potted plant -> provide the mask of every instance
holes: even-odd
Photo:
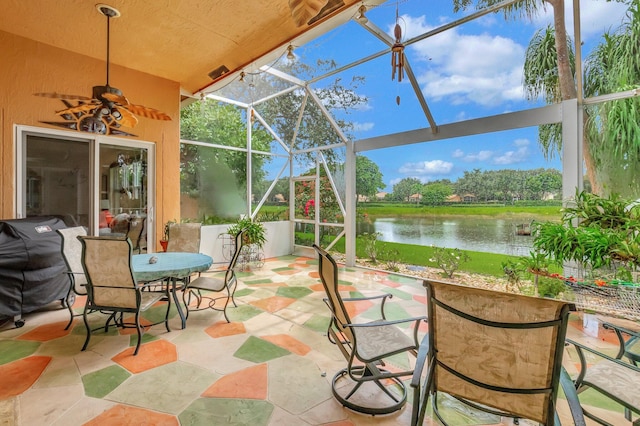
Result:
[[[252,219],[245,217],[241,217],[226,230],[228,234],[234,237],[239,232],[244,229],[245,230],[244,237],[244,245],[256,245],[260,250],[266,241],[266,230],[264,226],[261,222],[252,220]]]
[[[568,262],[576,262],[586,271],[592,274],[613,273],[613,278],[630,279],[632,274],[640,268],[640,242],[637,231],[640,227],[640,219],[632,203],[615,195],[606,198],[585,192],[577,193],[573,205],[562,209],[562,219],[560,223],[549,222],[537,223],[533,244],[536,253],[561,266]]]
[[[233,238],[242,230],[244,230],[243,241],[243,247],[240,256],[241,269],[245,269],[249,263],[253,266],[260,267],[264,264],[264,255],[262,251],[262,247],[266,241],[266,230],[264,226],[261,222],[252,220],[246,217],[241,217],[227,229],[227,233]]]

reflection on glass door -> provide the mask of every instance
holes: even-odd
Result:
[[[147,232],[149,246],[153,247],[153,180],[147,177],[153,175],[154,147],[153,143],[90,135],[78,137],[67,132],[55,131],[50,132],[24,126],[18,126],[17,172],[16,217],[57,216],[64,220],[67,226],[84,226],[90,235],[128,236],[135,248],[143,251],[147,245]]]
[[[91,196],[90,165],[90,147],[89,140],[80,140],[52,138],[35,135],[27,135],[25,140],[26,150],[23,174],[23,202],[22,217],[30,217],[48,215],[56,216],[64,220],[67,226],[90,226]]]
[[[121,146],[108,144],[100,144],[99,155],[100,172],[99,225],[99,235],[129,236],[134,248],[146,248],[145,222],[146,224],[149,191],[148,182],[148,154],[146,148]]]

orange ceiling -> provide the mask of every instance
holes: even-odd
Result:
[[[185,93],[193,93],[215,82],[207,74],[224,64],[230,71],[237,70],[262,58],[282,54],[289,43],[298,45],[344,22],[353,16],[362,0],[328,0],[328,6],[320,12],[321,20],[297,27],[292,17],[289,2],[318,0],[108,0],[104,2],[117,9],[122,16],[111,20],[110,62],[178,82]],[[106,17],[95,8],[99,1],[85,0],[3,0],[0,16],[0,30],[95,58],[106,60]]]

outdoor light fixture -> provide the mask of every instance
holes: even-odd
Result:
[[[367,10],[366,6],[363,3],[359,8],[355,17],[355,20],[362,24],[366,24],[368,22],[368,18],[364,15]]]
[[[287,49],[287,54],[286,56],[288,60],[293,61],[296,59],[294,52],[293,54],[294,47],[291,45],[289,45]]]
[[[245,73],[243,70],[240,74],[240,77],[239,82],[243,82],[242,83],[244,82]]]

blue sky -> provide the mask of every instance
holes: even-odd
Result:
[[[505,21],[502,13],[488,15],[405,48],[406,54],[437,125],[524,109],[543,103],[526,101],[522,86],[522,70],[526,48],[535,31],[551,22],[551,7],[531,21]],[[455,180],[467,170],[475,169],[490,170],[509,168],[524,169],[547,167],[560,168],[560,160],[557,156],[547,162],[537,144],[537,127],[368,152],[363,153],[377,164],[382,172],[387,192],[391,192],[393,184],[406,177],[416,177],[424,182],[445,178]],[[384,56],[338,75],[346,81],[353,75],[365,75],[366,83],[357,90],[368,97],[368,103],[352,113],[347,118],[356,124],[356,140],[429,126],[406,77],[402,82],[391,80],[391,55]],[[453,14],[451,1],[404,0],[398,3],[390,1],[365,13],[371,21],[391,35],[395,21],[397,3],[404,40],[460,18],[464,14]],[[303,60],[318,57],[335,60],[340,66],[385,49],[384,45],[353,21],[344,26],[296,49],[296,55]],[[622,21],[626,7],[618,3],[601,0],[581,0],[583,59],[607,30],[617,28]],[[567,28],[573,33],[572,1],[566,1]]]

